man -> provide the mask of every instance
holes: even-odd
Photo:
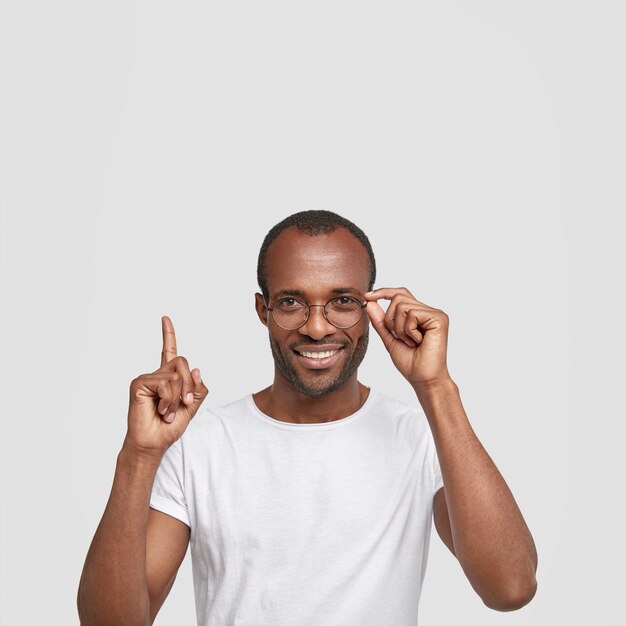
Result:
[[[458,559],[472,586],[488,607],[508,612],[527,604],[535,594],[537,557],[532,537],[502,476],[474,434],[446,365],[448,321],[446,314],[417,300],[406,288],[373,288],[376,271],[375,258],[366,235],[349,221],[329,211],[305,211],[286,218],[269,232],[259,253],[256,313],[268,331],[275,367],[273,385],[224,407],[196,412],[208,393],[197,368],[191,371],[185,357],[178,356],[172,320],[164,316],[161,368],[132,381],[127,434],[119,454],[111,495],[87,556],[77,597],[82,626],[109,624],[151,624],[171,588],[190,541],[198,623],[212,626],[238,624],[278,626],[413,626],[416,622],[433,515],[439,536]],[[401,404],[358,382],[357,371],[367,349],[370,323],[383,342],[394,365],[413,388],[423,410]],[[385,312],[379,301],[390,302]]]

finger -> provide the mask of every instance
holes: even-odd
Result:
[[[191,373],[195,385],[201,385],[203,381],[202,382],[201,374],[199,368],[194,368]]]
[[[385,312],[377,302],[372,301],[364,308],[373,326],[381,338],[387,350],[390,350],[393,343],[396,340],[389,329],[385,326]]]
[[[159,399],[157,405],[157,410],[162,416],[169,415],[168,409],[172,401],[172,392],[169,383],[166,379],[161,379],[158,384],[156,389]]]
[[[195,368],[191,373],[194,386],[193,389],[193,402],[200,404],[208,394],[208,389],[204,384],[202,380],[201,374],[199,369]]]
[[[167,364],[171,369],[180,375],[182,381],[181,390],[181,397],[184,404],[188,406],[192,404],[194,399],[193,395],[194,385],[191,375],[188,362],[186,358],[182,356],[178,356]]]
[[[165,365],[177,356],[177,352],[175,332],[173,324],[169,317],[163,315],[162,320],[162,326],[163,344],[161,356],[161,366]]]
[[[396,293],[392,298],[390,303],[385,313],[385,325],[395,338],[400,340],[411,347],[416,347],[415,343],[406,336],[404,332],[404,325],[405,315],[402,307],[405,307],[414,302],[402,293]]]
[[[405,319],[405,324],[404,331],[405,335],[412,339],[417,346],[423,341],[423,333],[419,330],[420,326],[419,315],[415,309],[407,312]]]
[[[412,299],[414,299],[414,297],[408,289],[404,287],[400,287],[396,288],[379,288],[366,293],[364,295],[367,300],[377,300],[383,298],[387,299],[391,299],[394,295],[398,294],[402,294],[407,296]]]
[[[202,380],[199,369],[196,368],[190,372],[194,384],[193,391],[193,402],[183,414],[187,416],[189,421],[194,417],[198,409],[208,394],[208,390]]]
[[[401,302],[403,303],[397,303],[391,314],[388,309],[386,316],[392,315],[393,317],[388,321],[391,326],[392,333],[410,347],[416,347],[417,345],[411,336],[407,332],[407,316],[413,303]]]
[[[179,372],[175,371],[170,376],[169,382],[172,394],[172,401],[168,409],[166,417],[166,421],[170,422],[173,421],[180,404],[183,381],[183,379]]]
[[[400,288],[381,288],[365,294],[365,298],[369,301],[377,301],[381,299],[386,299],[391,300],[385,314],[385,324],[394,337],[399,339],[409,346],[414,348],[418,345],[411,334],[406,332],[406,318],[409,310],[417,305],[425,310],[436,310],[417,300],[408,289],[402,287]]]
[[[364,294],[365,299],[369,301],[374,300],[386,299],[391,300],[396,295],[401,295],[406,297],[406,299],[414,302],[426,308],[433,308],[416,299],[408,289],[402,287],[400,288],[380,288]]]
[[[374,301],[383,300],[381,299],[390,300],[385,312],[386,322],[387,327],[390,331],[394,330],[392,321],[395,317],[396,306],[404,302],[416,302],[398,290],[393,290],[394,294],[388,293],[386,297],[379,296],[379,293],[374,294]],[[387,290],[391,292],[392,290]]]

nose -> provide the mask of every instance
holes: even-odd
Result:
[[[324,314],[324,305],[310,305],[309,316],[305,324],[298,329],[300,333],[316,340],[320,340],[324,337],[335,333],[337,329],[326,318]]]

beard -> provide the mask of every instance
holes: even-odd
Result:
[[[276,367],[288,383],[296,390],[306,395],[317,397],[325,396],[337,390],[349,380],[357,370],[363,359],[367,349],[369,337],[369,326],[362,337],[358,340],[356,345],[344,362],[339,372],[330,376],[323,370],[311,371],[311,376],[315,379],[308,384],[303,381],[298,374],[295,366],[293,349],[299,344],[292,344],[284,354],[276,342],[270,334],[269,338],[272,354]],[[325,342],[317,342],[307,341],[307,346],[323,346]],[[350,343],[346,342],[342,350],[347,350]],[[338,343],[336,340],[331,343]]]

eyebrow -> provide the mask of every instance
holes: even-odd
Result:
[[[334,294],[335,293],[341,294],[346,293],[354,293],[358,294],[362,293],[358,290],[350,287],[343,287],[341,288],[337,288],[332,290]]]
[[[275,299],[281,296],[303,296],[305,295],[304,291],[300,290],[296,290],[284,289],[286,290],[281,290],[273,294],[272,298]],[[362,294],[359,290],[349,287],[339,287],[331,290],[334,294],[343,294],[347,293]]]
[[[272,297],[274,299],[280,296],[303,296],[304,292],[300,290],[292,290],[284,289],[286,290],[281,290],[273,294]]]

